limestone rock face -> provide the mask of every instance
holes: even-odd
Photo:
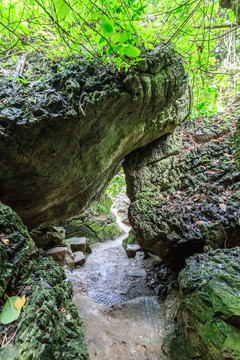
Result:
[[[240,195],[240,174],[235,167],[232,148],[233,138],[231,133],[227,134],[231,129],[221,128],[220,123],[212,127],[208,132],[199,130],[194,134],[183,132],[183,147],[179,135],[166,136],[141,149],[135,151],[126,158],[124,169],[126,174],[127,192],[131,201],[129,209],[129,218],[139,242],[143,249],[150,251],[158,255],[172,266],[178,269],[185,265],[185,259],[196,252],[202,252],[205,245],[215,248],[222,247],[233,247],[240,243],[239,209]]]
[[[184,114],[186,99],[187,77],[181,61],[173,50],[163,45],[149,54],[139,69],[130,74],[114,74],[111,69],[98,64],[81,59],[72,64],[63,63],[50,67],[43,63],[39,64],[39,59],[32,57],[27,60],[25,69],[32,79],[28,86],[28,93],[24,89],[25,85],[17,88],[7,78],[2,80],[0,95],[0,199],[17,211],[26,225],[31,229],[45,223],[49,223],[78,214],[102,192],[119,167],[124,156],[137,148],[141,147],[167,133],[172,132],[184,116],[173,116],[175,112]],[[39,69],[45,67],[45,72],[40,73],[40,79],[33,74],[39,74]]]
[[[187,260],[187,267],[179,274],[179,282],[181,294],[181,301],[174,326],[169,332],[165,339],[164,348],[169,360],[213,360],[240,359],[240,303],[239,299],[240,287],[240,248],[237,247],[232,249],[218,250],[203,254],[194,256]]]

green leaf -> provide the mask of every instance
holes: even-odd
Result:
[[[138,57],[140,53],[140,50],[138,48],[131,46],[126,46],[123,51],[124,55],[131,57]]]
[[[114,43],[122,43],[127,41],[131,35],[132,34],[126,31],[123,31],[125,32],[115,34],[111,37],[111,41]]]
[[[28,84],[28,81],[18,77],[16,77],[15,80],[19,82],[22,82],[24,84]]]
[[[114,29],[111,23],[107,18],[104,17],[103,16],[101,25],[104,35],[109,36],[110,36],[114,33]]]
[[[109,45],[108,45],[106,49],[107,56],[108,55],[114,54],[112,53],[114,52],[112,47]]]
[[[34,279],[31,278],[26,279],[23,283],[22,281],[22,284],[26,284],[30,282],[30,281]]]
[[[59,20],[63,20],[68,14],[70,10],[70,7],[63,1],[65,0],[54,0],[55,8],[57,17]]]
[[[14,296],[12,297],[8,297],[6,302],[3,307],[2,311],[0,315],[0,322],[3,324],[8,324],[18,319],[19,316],[21,312],[21,308],[20,310],[17,310],[15,307],[15,303],[18,297],[19,296]]]
[[[98,43],[99,46],[101,47],[107,44],[107,42],[105,38],[103,37],[101,37]]]

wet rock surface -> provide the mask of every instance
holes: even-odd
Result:
[[[230,249],[221,249],[202,254],[196,255],[187,260],[187,267],[179,274],[179,280],[181,295],[181,300],[176,319],[165,340],[164,348],[170,360],[189,360],[193,359],[206,360],[224,360],[228,359],[236,360],[240,359],[240,303],[239,299],[240,289],[240,247]]]
[[[163,45],[149,53],[145,62],[145,69],[129,74],[115,74],[108,68],[81,58],[59,64],[48,64],[46,60],[33,55],[27,59],[25,69],[29,76],[29,84],[18,85],[7,76],[1,80],[0,105],[0,159],[1,163],[0,176],[0,199],[16,210],[29,228],[35,228],[44,223],[49,223],[76,215],[88,206],[89,202],[95,200],[104,189],[119,167],[124,156],[133,150],[150,142],[162,135],[173,131],[183,118],[186,102],[187,77],[181,59],[176,57],[176,52]]]
[[[135,151],[126,158],[124,165],[126,175],[127,191],[131,201],[129,212],[129,219],[138,240],[143,249],[148,250],[160,256],[175,268],[180,268],[184,266],[186,258],[196,252],[202,252],[205,245],[213,248],[238,246],[240,237],[239,214],[240,188],[240,175],[235,166],[233,156],[233,136],[230,128],[219,122],[205,130],[182,132],[183,144],[182,146],[180,134],[166,136],[152,143],[141,149]]]

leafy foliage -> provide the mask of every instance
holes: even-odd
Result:
[[[234,13],[219,8],[218,0],[181,1],[173,0],[125,0],[100,1],[86,0],[81,1],[67,0],[4,0],[0,5],[0,53],[4,59],[6,53],[11,54],[15,51],[40,51],[53,58],[72,56],[80,53],[118,69],[128,71],[141,57],[145,52],[152,49],[162,42],[174,47],[183,58],[190,75],[192,91],[194,96],[194,115],[209,115],[225,105],[237,90],[239,83],[239,62],[238,49],[240,45]]]
[[[106,191],[108,195],[109,195],[112,197],[122,192],[125,192],[126,190],[126,185],[124,173],[122,168],[121,170],[111,181]]]

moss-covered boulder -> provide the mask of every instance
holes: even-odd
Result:
[[[13,286],[25,260],[29,256],[36,250],[34,243],[30,237],[27,229],[24,225],[19,217],[12,209],[5,205],[0,202],[0,298],[2,297],[6,289],[9,285]]]
[[[55,360],[62,359],[71,360],[76,359],[87,360],[88,356],[84,340],[82,325],[77,309],[72,302],[73,291],[71,282],[66,281],[64,271],[52,260],[46,257],[44,252],[38,252],[33,241],[30,237],[26,228],[17,214],[8,207],[0,203],[0,298],[0,312],[5,301],[3,294],[12,295],[26,295],[27,304],[19,317],[13,334],[8,337],[12,324],[0,324],[1,332],[7,335],[7,343],[15,340],[15,344],[4,345],[0,350],[0,359],[15,360],[42,360],[51,359]]]
[[[53,247],[61,245],[62,243],[65,239],[65,229],[61,227],[58,227],[49,225],[47,226],[43,226],[36,229],[33,229],[30,234],[32,239],[33,239],[37,247],[45,250],[49,249]]]
[[[240,248],[237,247],[232,249],[218,250],[203,254],[194,256],[187,260],[187,267],[179,274],[179,282],[181,294],[181,300],[175,322],[169,330],[164,342],[164,350],[170,360],[240,360],[240,301],[239,297],[240,291]]]
[[[114,215],[109,214],[109,215],[102,214],[98,215],[93,215],[91,211],[87,211],[79,215],[63,221],[59,223],[66,231],[66,238],[79,237],[86,237],[90,245],[97,242],[102,242],[108,240],[114,240],[122,234],[122,232],[118,224],[116,223]]]
[[[73,59],[51,64],[39,56],[32,55],[27,58],[24,72],[28,74],[29,83],[16,87],[11,78],[16,70],[10,67],[6,77],[1,78],[0,95],[0,199],[17,211],[29,229],[33,229],[44,223],[50,223],[79,214],[92,201],[98,198],[118,169],[124,156],[137,148],[143,146],[166,133],[172,132],[183,118],[186,103],[187,76],[181,59],[177,57],[176,52],[165,45],[161,46],[147,54],[138,70],[134,69],[128,74],[115,73],[111,67],[104,66],[99,63],[80,58]],[[167,112],[173,107],[183,114],[182,117],[166,117]]]
[[[181,145],[181,134],[166,136],[152,143],[141,149],[135,151],[126,158],[124,168],[126,176],[127,190],[131,203],[129,210],[129,219],[139,242],[144,249],[152,252],[163,258],[173,267],[180,268],[185,265],[185,259],[196,252],[202,252],[205,245],[215,248],[222,247],[232,247],[240,244],[239,208],[240,198],[240,174],[235,166],[233,156],[233,137],[230,127],[219,122],[204,130],[182,131],[183,145]]]
[[[105,193],[98,202],[96,201],[85,211],[81,214],[68,219],[62,221],[57,224],[61,226],[65,229],[67,239],[74,237],[83,237],[87,238],[88,244],[92,244],[98,242],[102,242],[108,240],[114,240],[118,237],[122,235],[122,231],[119,226],[116,222],[116,217],[111,211],[112,201],[110,197]]]

